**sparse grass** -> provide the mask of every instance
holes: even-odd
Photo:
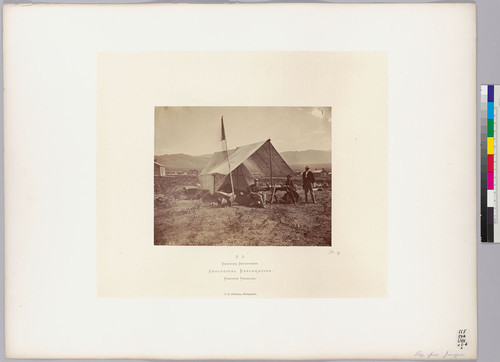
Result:
[[[201,200],[189,200],[182,191],[184,186],[194,186],[197,182],[197,176],[155,177],[155,216],[154,225],[155,245],[207,245],[230,246],[331,246],[331,190],[315,192],[316,204],[301,204],[296,207],[292,204],[273,204],[264,209],[237,205],[225,208],[211,208],[209,199]],[[302,198],[303,193],[299,190]]]

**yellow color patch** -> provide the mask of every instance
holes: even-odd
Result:
[[[487,154],[494,154],[494,137],[488,137],[487,140]]]

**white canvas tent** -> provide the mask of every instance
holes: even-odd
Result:
[[[210,194],[214,194],[218,190],[222,190],[227,192],[231,192],[231,187],[229,177],[229,172],[231,171],[235,190],[246,190],[249,185],[253,183],[253,178],[276,177],[284,177],[295,174],[294,172],[283,159],[269,140],[256,143],[236,148],[228,151],[230,170],[227,161],[225,152],[215,152],[211,160],[200,173],[199,178],[200,184],[202,189],[209,190]]]

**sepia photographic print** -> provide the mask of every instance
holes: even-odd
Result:
[[[332,107],[155,107],[154,148],[154,245],[257,246],[332,246],[332,162],[331,151]]]

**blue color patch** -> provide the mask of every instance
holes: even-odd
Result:
[[[494,103],[492,102],[488,102],[487,113],[487,119],[494,119]]]
[[[488,85],[487,93],[488,97],[488,102],[494,102],[494,85]]]

